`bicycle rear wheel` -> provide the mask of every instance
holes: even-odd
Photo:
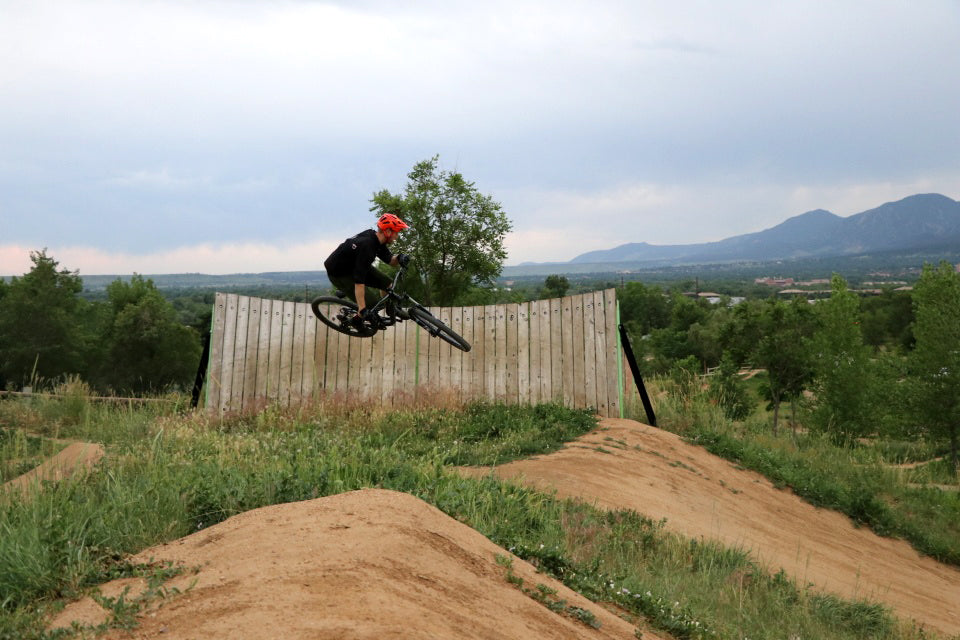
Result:
[[[353,301],[330,296],[321,296],[311,301],[311,308],[318,319],[332,329],[353,337],[372,337],[378,330],[365,324],[360,326],[353,324],[352,320],[356,316],[357,306]]]
[[[411,319],[428,332],[431,336],[438,337],[460,350],[468,353],[472,347],[469,343],[440,320],[425,309],[417,307],[409,307],[408,312]]]

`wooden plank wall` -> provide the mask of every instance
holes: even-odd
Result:
[[[554,401],[573,407],[592,407],[603,416],[620,416],[620,385],[615,289],[548,300],[474,307],[442,307],[429,309],[473,346],[468,354],[430,336],[411,321],[403,322],[369,339],[351,338],[329,329],[315,318],[308,304],[217,293],[214,306],[206,407],[222,415],[257,410],[271,403],[297,407],[320,395],[340,393],[385,405],[399,404],[426,391],[452,393],[464,400],[476,399],[529,404]]]

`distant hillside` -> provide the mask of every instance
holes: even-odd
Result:
[[[196,288],[227,289],[267,287],[307,286],[317,288],[325,288],[330,286],[329,279],[324,271],[294,271],[292,272],[277,272],[213,275],[197,273],[144,275],[144,278],[152,280],[158,289]],[[84,289],[90,291],[100,291],[118,279],[129,282],[131,275],[81,275]]]
[[[733,237],[716,242],[685,245],[653,245],[643,242],[625,244],[612,249],[593,251],[578,256],[569,263],[596,263],[639,262],[669,264],[690,264],[735,261],[766,261],[818,257],[845,256],[881,252],[922,250],[935,247],[960,246],[960,203],[940,194],[922,194],[913,196],[844,218],[824,210],[815,210],[791,218],[771,229]]]

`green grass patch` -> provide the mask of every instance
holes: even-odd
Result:
[[[596,602],[615,603],[644,629],[649,625],[679,638],[782,638],[791,636],[831,639],[925,637],[905,630],[885,609],[866,603],[825,600],[779,574],[770,574],[738,550],[690,540],[665,532],[662,525],[632,511],[606,512],[489,477],[467,479],[451,471],[450,465],[491,464],[551,451],[595,426],[592,415],[553,405],[523,407],[481,404],[463,408],[396,411],[318,409],[297,411],[272,408],[254,416],[217,421],[199,414],[116,407],[114,413],[96,408],[79,421],[60,425],[82,440],[101,436],[109,451],[97,472],[77,481],[48,486],[28,500],[0,501],[0,638],[43,638],[41,613],[129,570],[123,558],[147,547],[210,526],[251,508],[374,487],[403,491],[427,501]],[[525,585],[546,606],[568,606],[537,585]],[[111,603],[121,624],[132,624],[129,601]],[[563,612],[590,625],[589,610]],[[129,426],[126,432],[107,421]]]
[[[867,526],[879,535],[901,537],[911,543],[917,550],[942,562],[960,566],[960,492],[942,490],[922,483],[935,484],[938,479],[956,484],[956,480],[948,478],[945,463],[933,462],[913,470],[904,470],[895,466],[905,460],[937,455],[938,451],[922,443],[862,442],[851,448],[837,446],[828,438],[784,428],[774,435],[768,416],[756,416],[742,423],[735,423],[724,419],[721,411],[700,394],[681,398],[663,398],[657,409],[659,426],[675,432],[712,453],[765,476],[777,487],[787,487],[813,505],[843,512],[859,525]]]

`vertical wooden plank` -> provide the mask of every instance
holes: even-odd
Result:
[[[505,304],[497,304],[495,308],[495,329],[494,336],[495,340],[494,379],[495,398],[499,403],[507,400],[507,378],[506,374],[507,364],[507,309]]]
[[[241,408],[245,411],[255,410],[256,406],[256,383],[257,365],[259,354],[260,311],[262,302],[260,298],[251,297],[249,300],[246,342],[246,350],[243,383],[242,404]]]
[[[227,308],[227,294],[217,292],[215,296],[211,320],[210,355],[207,385],[207,400],[206,409],[219,411],[222,385],[223,367],[223,351],[225,335],[225,324]]]
[[[618,335],[617,312],[616,290],[611,288],[604,291],[604,298],[606,349],[606,383],[608,398],[608,417],[620,417],[620,378],[618,374]]]
[[[280,399],[280,389],[282,342],[282,336],[284,321],[283,301],[274,300],[272,306],[270,328],[270,338],[267,387],[266,393],[268,401],[275,402]]]
[[[565,395],[565,370],[563,366],[563,312],[564,304],[562,298],[550,299],[550,310],[551,374],[550,378],[551,390],[550,396],[553,402],[563,403]]]
[[[491,401],[497,400],[497,327],[498,309],[496,305],[489,305],[484,307],[485,332],[484,337],[484,389],[486,398]]]
[[[444,350],[447,354],[448,364],[447,386],[450,388],[451,392],[456,394],[457,399],[462,398],[462,391],[461,387],[462,381],[462,352],[444,341]],[[458,333],[462,332],[462,307],[450,307],[446,309],[445,324],[452,330]]]
[[[540,341],[539,340],[541,376],[540,381],[540,402],[552,402],[552,385],[551,338],[552,331],[551,322],[551,300],[541,300],[539,307]]]
[[[309,303],[299,303],[298,307],[302,312],[303,334],[302,375],[300,392],[301,404],[312,402],[313,394],[315,373],[314,359],[316,335],[316,319]]]
[[[582,293],[572,297],[571,305],[572,311],[572,356],[573,380],[573,407],[582,408],[586,406],[585,380],[584,373],[584,298]]]
[[[528,303],[529,334],[529,395],[528,402],[534,405],[540,403],[540,394],[542,383],[541,358],[541,339],[540,326],[541,322],[540,313],[541,301],[537,300]]]
[[[224,327],[223,359],[223,372],[221,378],[221,388],[219,410],[221,416],[229,411],[232,398],[232,386],[235,363],[235,350],[236,328],[238,308],[238,295],[228,293],[226,301],[226,313]]]
[[[394,390],[396,371],[396,342],[397,327],[394,325],[383,332],[383,351],[381,360],[382,378],[380,397],[380,402],[382,406],[391,406],[391,400]]]
[[[474,333],[476,329],[476,315],[477,307],[463,307],[462,312],[462,320],[463,324],[461,336],[471,345],[471,352],[461,353],[462,371],[461,385],[462,391],[461,397],[468,403],[477,397],[476,386],[476,362],[474,348],[475,342]]]
[[[279,375],[278,400],[282,406],[290,406],[290,396],[291,378],[293,366],[295,315],[295,302],[285,300],[282,304],[282,323],[280,365]]]
[[[606,340],[605,307],[603,292],[598,290],[593,293],[594,301],[594,312],[595,352],[594,359],[595,365],[594,370],[596,411],[603,416],[608,416],[608,398],[606,372]]]
[[[592,292],[582,295],[584,347],[584,396],[583,407],[590,407],[596,410],[598,406],[597,398],[596,363],[596,336],[595,303],[594,296]]]
[[[531,372],[530,359],[531,353],[530,330],[530,310],[529,303],[522,303],[518,305],[517,320],[517,368],[518,402],[527,406],[531,401]]]
[[[517,404],[519,395],[518,386],[518,376],[519,368],[517,348],[518,344],[518,324],[519,306],[515,302],[505,305],[506,358],[505,365],[506,380],[505,399],[508,404]]]
[[[328,343],[326,381],[326,390],[330,393],[338,393],[344,390],[348,363],[347,343],[348,337],[337,331],[330,331]]]
[[[418,371],[418,342],[419,336],[417,335],[420,330],[418,326],[412,321],[405,321],[403,324],[404,328],[405,346],[405,357],[404,359],[406,368],[405,372],[403,389],[405,398],[411,400],[416,396],[419,372]]]
[[[314,372],[312,396],[315,402],[319,401],[325,394],[326,390],[326,357],[328,346],[330,329],[318,319],[314,316],[315,336],[315,348],[312,360]],[[329,305],[324,305],[328,308],[323,313],[328,313]]]
[[[387,346],[387,334],[383,331],[379,331],[371,340],[371,350],[369,360],[369,370],[370,372],[369,383],[368,401],[377,406],[381,406],[384,393],[385,353]]]
[[[259,325],[258,354],[256,374],[255,401],[257,408],[262,408],[267,402],[270,373],[269,364],[271,349],[271,328],[273,313],[273,300],[265,299],[260,302]]]
[[[565,406],[571,407],[575,406],[574,373],[575,366],[574,359],[574,331],[573,327],[574,317],[574,299],[571,295],[561,299],[561,340],[563,395],[563,402]]]
[[[299,407],[301,400],[301,390],[303,370],[304,330],[304,317],[302,313],[301,303],[292,302],[291,320],[292,324],[290,350],[291,354],[289,398],[288,405],[292,407]]]
[[[232,375],[231,392],[229,403],[229,411],[233,413],[238,412],[242,409],[243,403],[244,376],[246,368],[246,344],[249,315],[249,296],[238,295],[237,299],[235,336],[234,341],[234,358]]]

